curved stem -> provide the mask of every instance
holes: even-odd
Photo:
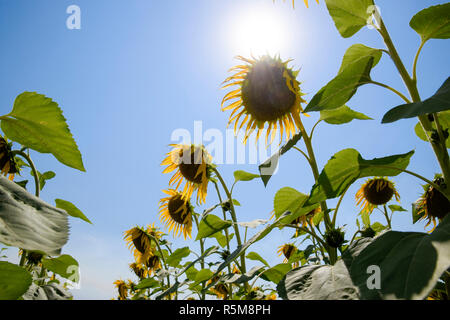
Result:
[[[293,150],[294,149],[300,152],[305,158],[312,167],[311,161],[306,153],[299,148],[295,146],[293,146]]]
[[[339,209],[343,199],[350,186],[350,184],[344,191],[340,197],[340,199],[339,199],[335,209],[332,221],[332,225],[334,229],[334,227],[336,222],[337,214],[337,213]]]
[[[416,54],[413,65],[413,81],[417,82],[417,65],[419,56],[423,48],[425,43],[427,42],[423,41],[422,41],[420,46]]]
[[[29,156],[28,154],[21,150],[15,150],[11,152],[14,155],[18,155],[22,157],[27,161],[31,168],[33,177],[34,177],[35,183],[35,194],[38,198],[40,195],[40,186],[39,177],[35,166],[32,160]]]
[[[155,242],[161,257],[161,262],[162,260],[165,270],[169,271],[165,260],[164,255],[160,246],[159,243],[158,239],[151,235],[148,236]],[[167,277],[166,276],[168,286],[170,289],[170,277],[168,274]],[[168,299],[171,300],[170,294],[169,296],[168,294]]]
[[[386,218],[388,225],[389,229],[393,230],[392,229],[391,221],[390,219],[387,211],[386,204],[383,205],[384,209],[384,212],[383,212]]]
[[[407,103],[411,103],[411,102],[407,97],[397,90],[385,84],[378,82],[374,81],[370,81],[369,83],[380,86],[381,87],[385,88],[393,92],[399,96]]]
[[[311,141],[315,130],[315,129],[317,126],[322,120],[323,119],[319,119],[314,125],[312,129],[311,130],[309,137],[309,138]]]

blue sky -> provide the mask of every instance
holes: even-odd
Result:
[[[299,0],[294,11],[288,2],[264,0],[184,0],[162,1],[136,0],[126,1],[88,0],[54,1],[0,0],[0,113],[8,113],[16,96],[24,91],[37,91],[58,102],[81,151],[87,172],[83,173],[63,166],[52,155],[32,153],[40,172],[54,170],[57,177],[47,183],[41,198],[53,204],[56,197],[75,203],[91,220],[93,225],[71,218],[71,237],[63,252],[74,256],[81,265],[81,289],[73,291],[75,297],[81,299],[109,299],[116,296],[112,283],[119,278],[133,278],[127,267],[133,258],[122,239],[124,231],[136,225],[144,225],[155,222],[159,227],[158,203],[170,177],[161,173],[160,163],[169,148],[171,133],[181,127],[193,132],[194,121],[202,121],[203,129],[218,129],[224,132],[229,114],[220,111],[220,101],[225,93],[219,86],[228,75],[227,70],[238,62],[233,58],[238,54],[248,55],[249,49],[242,44],[242,26],[264,12],[277,22],[273,31],[283,59],[294,58],[290,66],[301,70],[298,79],[307,100],[337,74],[345,50],[355,42],[378,48],[385,48],[376,31],[365,28],[351,39],[340,38],[322,0],[318,6],[313,0],[307,10]],[[356,121],[342,126],[320,125],[313,141],[319,166],[323,167],[333,154],[345,148],[356,148],[366,160],[416,150],[409,168],[431,179],[439,169],[430,146],[416,137],[413,130],[416,120],[410,119],[387,125],[380,124],[383,113],[402,102],[398,97],[378,87],[364,86],[347,105],[371,117],[372,121]],[[240,184],[235,189],[235,196],[242,204],[238,212],[238,221],[267,219],[273,207],[273,198],[277,190],[287,185],[307,194],[313,183],[313,176],[299,153],[291,150],[281,161],[279,171],[266,188],[257,180]],[[419,45],[419,37],[408,25],[411,17],[420,9],[446,1],[377,0],[382,16],[408,69]],[[450,48],[447,41],[431,40],[423,50],[418,66],[419,89],[423,99],[433,94],[449,75],[448,53]],[[268,239],[251,247],[273,265],[282,261],[276,254],[277,247],[289,239],[292,232],[275,230]],[[393,179],[402,198],[402,205],[408,209],[421,193],[421,181],[406,175],[401,175]],[[372,74],[374,80],[386,83],[402,91],[406,91],[391,61],[385,55]],[[353,197],[363,180],[352,186],[343,202],[338,225],[347,225],[348,237],[352,235],[357,214]],[[396,213],[393,224],[395,229],[423,231],[424,223],[411,225],[411,213]],[[67,7],[73,3],[81,7],[81,30],[66,29]],[[226,165],[218,167],[228,183],[233,183],[233,170],[257,171],[257,165]],[[206,207],[216,204],[217,198],[210,186]],[[318,117],[317,113],[303,121],[309,129]],[[193,245],[177,238],[174,246]],[[17,252],[9,248],[8,253],[13,260]],[[374,214],[373,220],[383,221],[381,215]]]

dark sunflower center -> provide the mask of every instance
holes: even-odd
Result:
[[[386,180],[378,179],[373,182],[368,184],[364,189],[364,196],[368,202],[374,205],[381,205],[386,203],[391,200],[394,193],[393,187],[390,183],[386,183]],[[383,186],[381,188],[380,185],[384,182]]]
[[[255,64],[248,73],[246,78],[242,86],[242,99],[245,107],[248,113],[258,120],[263,121],[269,121],[278,119],[289,111],[295,103],[296,96],[289,88],[286,83],[285,70],[289,73],[289,77],[293,79],[293,75],[283,64],[268,60],[262,60]]]
[[[190,213],[188,204],[182,199],[181,195],[176,195],[169,200],[168,205],[168,210],[171,217],[174,221],[180,224],[187,224],[187,222],[186,218]]]
[[[180,156],[181,162],[178,166],[180,171],[184,178],[191,182],[198,184],[202,183],[202,174],[198,172],[203,161],[204,161],[203,152],[204,151],[196,149],[190,151],[190,158],[188,155],[186,160],[182,155],[186,156],[183,151],[180,152]]]
[[[158,267],[159,267],[159,257],[157,256],[152,256],[147,260],[146,265],[149,269],[154,269]]]
[[[145,254],[146,251],[145,238],[143,237],[147,236],[140,230],[136,232],[138,232],[138,236],[133,239],[133,243],[135,247],[140,253]]]
[[[450,211],[450,203],[448,199],[440,192],[432,187],[427,191],[426,198],[426,203],[427,213],[431,216],[436,218],[443,219]]]
[[[286,258],[289,259],[292,255],[294,252],[295,248],[292,246],[286,246],[283,248],[283,252]]]

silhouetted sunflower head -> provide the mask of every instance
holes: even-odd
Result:
[[[207,192],[207,188],[210,176],[210,169],[212,165],[212,158],[203,146],[175,144],[172,144],[173,148],[167,155],[161,164],[163,166],[167,166],[163,171],[163,173],[168,173],[176,171],[168,183],[175,186],[175,190],[178,190],[184,180],[185,184],[182,193],[185,199],[190,199],[194,191],[197,190],[197,202],[201,204],[205,202]]]
[[[127,284],[122,280],[118,280],[114,282],[114,284],[118,290],[119,296],[119,300],[127,300],[128,296],[128,291],[129,289]]]
[[[225,80],[223,88],[238,86],[238,88],[226,94],[222,101],[222,111],[232,110],[229,120],[228,125],[234,122],[234,128],[235,134],[245,126],[244,144],[253,131],[257,130],[256,139],[258,139],[263,130],[266,123],[268,124],[266,135],[266,145],[270,134],[271,138],[269,144],[273,142],[277,129],[281,132],[280,139],[282,139],[284,131],[288,140],[300,126],[300,114],[302,110],[301,103],[306,102],[302,98],[299,83],[296,79],[298,72],[288,68],[289,61],[284,62],[280,59],[266,55],[259,58],[248,59],[240,56],[237,58],[248,64],[234,66],[230,71],[236,71],[236,73]],[[227,107],[224,103],[230,103]]]
[[[154,241],[150,235],[141,227],[135,227],[131,229],[124,232],[124,238],[128,245],[129,249],[131,249],[136,259],[140,256],[150,254],[152,253],[155,247]]]
[[[14,156],[11,151],[12,145],[12,144],[7,142],[1,135],[0,138],[0,166],[1,174],[5,176],[9,176],[9,180],[13,180],[16,173],[18,173],[18,169],[15,162]]]
[[[278,256],[284,255],[285,258],[283,262],[286,263],[287,263],[292,256],[298,251],[298,248],[293,244],[284,244],[278,248]],[[299,266],[299,264],[300,263],[297,262],[293,263],[294,268]]]
[[[357,205],[361,205],[364,211],[368,212],[372,212],[375,207],[379,205],[383,205],[390,201],[394,195],[396,199],[399,202],[400,196],[395,188],[394,183],[387,179],[382,177],[377,177],[368,180],[363,184],[356,194]]]
[[[173,189],[164,190],[162,191],[169,196],[160,200],[160,216],[161,222],[165,223],[168,228],[170,233],[173,229],[173,234],[176,238],[180,233],[183,233],[185,240],[187,237],[191,237],[192,227],[192,219],[193,209],[188,200],[186,200],[183,194]]]

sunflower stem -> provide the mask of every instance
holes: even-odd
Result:
[[[371,81],[368,83],[373,84],[382,87],[389,90],[393,92],[403,99],[407,104],[411,103],[411,101],[404,95],[399,91],[391,87],[390,86],[383,83],[378,82],[374,81]]]
[[[204,300],[205,300],[206,296],[205,287],[206,281],[203,281],[202,284],[202,294],[201,299]],[[204,244],[203,239],[200,239],[200,243],[201,255],[202,257],[204,253]],[[193,215],[197,227],[197,231],[199,228],[199,224],[198,220],[197,215]],[[205,267],[204,259],[202,259],[200,263],[201,263],[201,266],[202,270],[206,268]]]
[[[392,230],[391,219],[390,219],[387,211],[386,204],[383,205],[384,209],[384,212],[383,212],[386,218],[388,224],[388,228],[391,230]]]
[[[31,158],[28,154],[21,150],[16,150],[12,151],[13,156],[14,155],[18,155],[24,158],[28,163],[29,164],[32,171],[32,174],[34,178],[35,182],[35,194],[38,198],[40,195],[40,185],[39,178],[36,167],[35,166]]]
[[[417,87],[417,80],[415,77],[411,78],[402,61],[398,53],[386,27],[383,20],[380,17],[380,28],[377,28],[385,43],[391,57],[399,73],[409,92],[413,102],[420,102],[421,100]],[[435,154],[444,177],[445,182],[447,185],[450,181],[450,162],[446,161],[448,158],[448,149],[442,150],[438,144],[433,143],[432,139],[427,135],[429,141]],[[425,133],[433,129],[430,121],[426,115],[417,116]],[[450,200],[450,188],[445,190],[446,191],[442,193]],[[418,53],[416,57],[418,60]]]
[[[220,182],[228,198],[228,200],[230,204],[230,212],[233,222],[233,227],[235,230],[236,238],[238,246],[238,247],[242,247],[242,243],[238,226],[234,205],[232,200],[232,196],[226,185],[226,184],[222,177],[216,168],[212,168],[212,169],[216,175]],[[241,255],[241,273],[244,274],[246,273],[245,252],[245,250]],[[244,285],[247,291],[249,286],[247,281],[246,283],[245,281]]]

